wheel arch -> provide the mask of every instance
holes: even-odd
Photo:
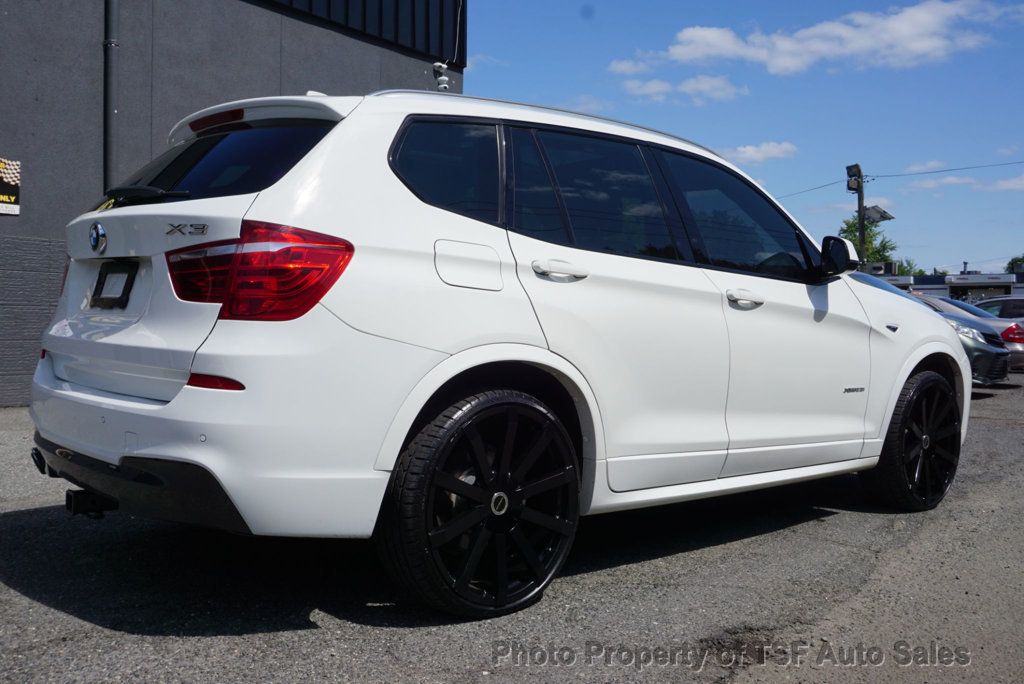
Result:
[[[971,377],[969,367],[965,368],[947,345],[937,342],[930,342],[916,349],[905,362],[891,390],[881,431],[879,437],[883,438],[887,433],[901,390],[909,379],[918,372],[929,370],[935,371],[951,382],[955,392],[958,406],[961,414],[961,440],[966,433],[969,411],[969,395],[971,387]]]
[[[587,511],[592,499],[596,462],[605,459],[604,428],[596,398],[589,384],[579,370],[565,359],[545,349],[526,345],[500,344],[472,348],[447,358],[425,375],[409,394],[395,415],[379,450],[374,468],[378,470],[391,471],[408,439],[431,416],[434,409],[439,410],[458,398],[483,389],[515,389],[534,395],[553,410],[568,430],[579,455],[582,478],[580,502],[582,511]]]

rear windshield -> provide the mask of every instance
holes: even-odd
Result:
[[[312,149],[337,122],[317,119],[280,119],[236,123],[201,132],[196,138],[173,147],[121,182],[117,186],[152,186],[167,191],[188,191],[188,200],[258,192],[275,183]]]

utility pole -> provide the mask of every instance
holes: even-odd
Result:
[[[847,191],[856,193],[858,201],[857,207],[858,229],[858,255],[862,264],[867,264],[864,195],[864,180],[861,168],[858,164],[853,164],[846,167],[847,177]]]

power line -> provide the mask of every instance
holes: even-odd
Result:
[[[915,176],[988,168],[1001,167],[1024,164],[1024,160],[976,165],[938,169],[923,171],[888,174],[871,174],[865,176],[867,181],[880,178],[891,178]],[[821,189],[845,182],[846,178],[776,197],[782,199]]]
[[[842,183],[847,179],[842,179],[803,190],[791,193],[785,195],[777,196],[777,199],[781,199],[798,195]]]
[[[872,174],[871,178],[888,178],[912,176],[933,174],[987,168],[1024,164],[1024,160],[967,166],[914,172],[910,172],[891,174]]]

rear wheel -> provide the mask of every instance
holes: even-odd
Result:
[[[908,511],[932,510],[943,499],[954,479],[959,459],[961,440],[960,413],[954,390],[945,378],[933,371],[924,371],[911,377],[902,390],[888,430],[879,463],[875,468],[862,474],[863,480],[870,490],[887,504]]]
[[[455,402],[423,427],[403,451],[390,484],[376,535],[383,559],[392,574],[411,595],[438,608],[467,617],[488,617],[518,610],[538,600],[563,563],[572,544],[579,516],[579,474],[572,442],[556,415],[536,398],[516,391],[498,390],[477,394]]]

